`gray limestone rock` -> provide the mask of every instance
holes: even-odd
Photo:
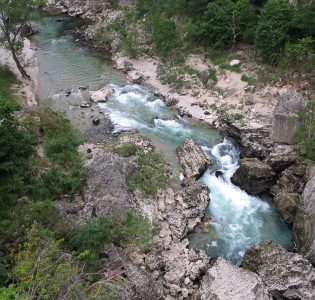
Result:
[[[315,270],[308,260],[301,255],[289,252],[280,246],[275,244],[270,241],[265,241],[247,251],[241,264],[242,267],[258,274],[262,279],[273,299],[311,300],[315,298]]]
[[[192,182],[196,180],[203,175],[203,174],[211,164],[211,161],[203,151],[193,140],[189,139],[181,146],[177,150],[177,154],[180,163],[183,168],[185,178],[188,182]]]
[[[214,265],[209,269],[201,281],[200,292],[201,300],[271,300],[271,298],[268,294],[267,290],[259,276],[251,271],[245,270],[234,265],[222,258],[218,258]]]
[[[290,144],[294,143],[294,136],[296,132],[300,125],[301,119],[300,121],[299,114],[305,110],[306,106],[305,102],[301,96],[297,92],[293,91],[289,91],[279,96],[274,112],[273,119],[272,140],[275,142]]]
[[[237,170],[233,175],[232,179],[231,179],[233,183],[239,186],[246,191],[251,194],[257,195],[270,189],[275,180],[275,174],[271,167],[263,162],[256,158],[244,158],[239,161],[240,166]]]

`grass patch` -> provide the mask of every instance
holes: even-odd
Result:
[[[256,83],[256,78],[249,76],[243,74],[241,77],[241,81],[248,83],[250,85],[255,85]]]
[[[216,70],[213,68],[209,68],[208,73],[209,74],[208,79],[210,79],[216,81],[217,81]]]
[[[130,187],[131,191],[140,190],[144,196],[155,196],[159,189],[164,189],[169,182],[169,178],[165,174],[165,162],[163,156],[160,154],[151,151],[147,153],[141,153],[138,157],[137,161],[138,167],[133,173],[128,176],[127,180]]]
[[[222,63],[224,64],[220,64],[220,68],[223,70],[228,70],[233,72],[240,73],[241,71],[241,66],[239,65],[234,66],[230,66],[230,64],[226,63]]]

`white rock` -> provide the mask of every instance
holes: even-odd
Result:
[[[230,63],[230,65],[231,67],[240,65],[241,63],[241,61],[237,59],[233,59]]]
[[[113,89],[109,87],[105,87],[97,91],[90,91],[91,97],[90,96],[91,101],[98,103],[96,102],[106,102],[108,97],[112,95],[114,91],[113,90]]]

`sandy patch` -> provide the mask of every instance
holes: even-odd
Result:
[[[211,89],[207,89],[202,87],[198,88],[196,94],[196,88],[185,91],[184,95],[176,92],[167,84],[162,84],[158,77],[157,68],[159,64],[158,60],[154,58],[150,58],[130,59],[121,54],[116,54],[113,58],[119,68],[123,65],[125,61],[129,62],[133,65],[133,70],[128,72],[129,77],[133,78],[140,74],[144,76],[144,84],[165,96],[172,98],[177,98],[180,102],[175,106],[183,108],[195,118],[213,124],[217,118],[216,112],[208,106],[214,104],[226,107],[227,113],[238,113],[243,114],[246,118],[247,125],[253,127],[269,125],[271,123],[272,115],[278,96],[289,88],[283,87],[268,86],[257,91],[251,92],[246,91],[248,84],[241,80],[242,74],[225,70],[220,70],[216,66],[217,74],[217,84]],[[211,64],[200,55],[192,55],[188,57],[186,64],[199,72],[208,70]],[[202,108],[198,105],[199,103],[204,104]]]

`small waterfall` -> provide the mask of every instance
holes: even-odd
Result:
[[[245,250],[265,239],[270,239],[284,246],[290,246],[291,233],[277,214],[271,203],[258,197],[249,195],[231,182],[231,178],[238,167],[239,151],[229,140],[225,140],[211,148],[204,147],[205,152],[216,159],[216,163],[215,170],[208,170],[200,180],[210,188],[210,202],[206,214],[211,217],[211,222],[208,233],[197,233],[190,235],[191,245],[205,249],[210,256],[222,256],[236,263],[240,262],[245,252]]]

